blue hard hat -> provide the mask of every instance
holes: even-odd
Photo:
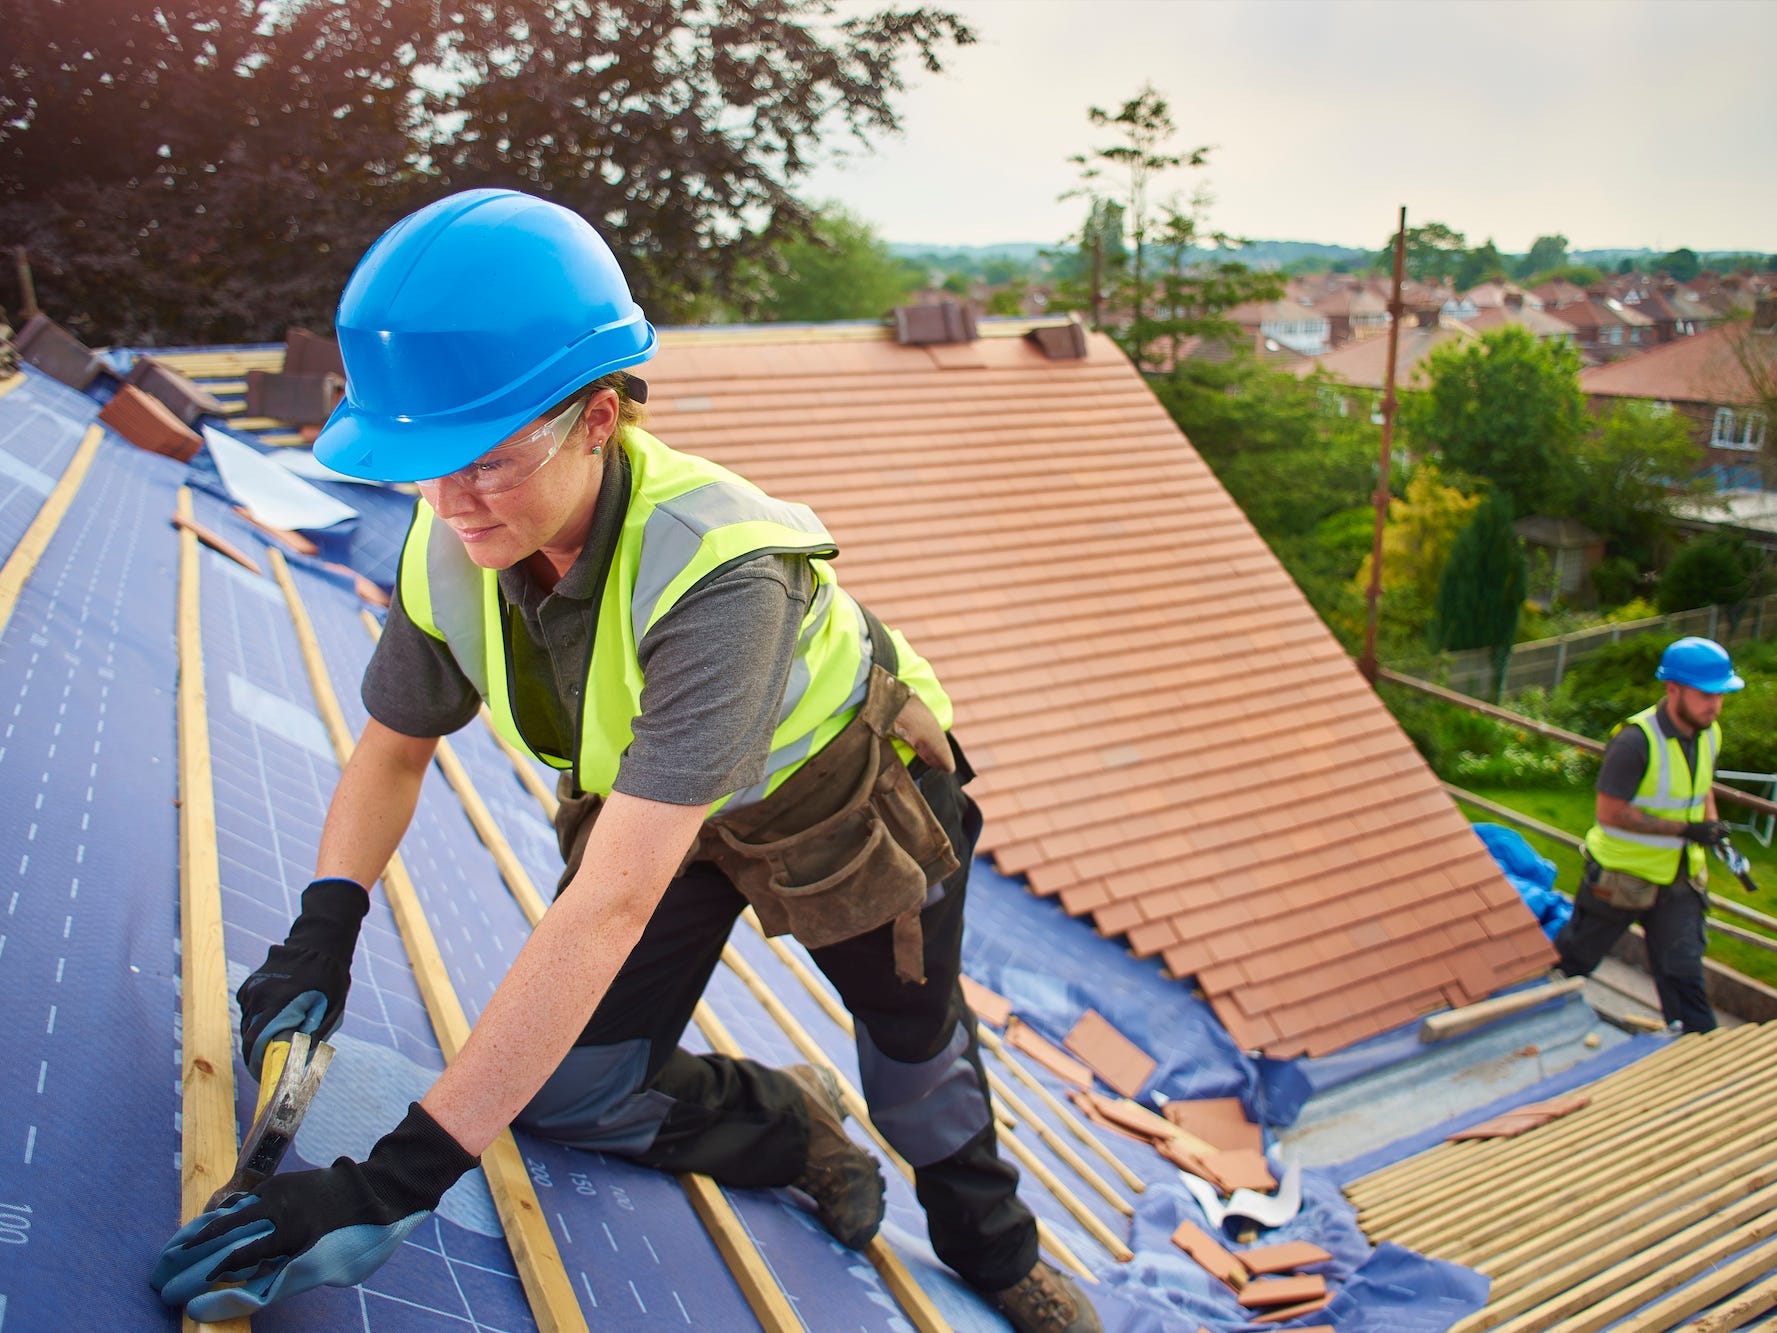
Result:
[[[440,476],[465,466],[555,404],[602,376],[651,358],[658,342],[608,246],[585,219],[558,204],[511,190],[477,189],[450,195],[405,218],[373,243],[347,282],[335,321],[347,378],[346,396],[314,442],[317,460],[345,474],[373,480],[408,481]]]
[[[1693,636],[1680,639],[1665,649],[1655,678],[1691,687],[1707,693],[1723,693],[1739,691],[1745,686],[1744,680],[1735,673],[1728,653],[1721,645],[1707,638]]]

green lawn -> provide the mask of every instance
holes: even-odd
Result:
[[[1594,797],[1590,790],[1554,789],[1511,789],[1474,784],[1468,787],[1475,794],[1581,838],[1593,821]],[[1751,860],[1753,878],[1762,887],[1759,894],[1748,894],[1720,861],[1711,854],[1709,889],[1712,897],[1736,900],[1769,915],[1777,916],[1777,848],[1765,848],[1748,832],[1736,832],[1734,845]],[[1777,985],[1777,954],[1710,932],[1707,954],[1737,971],[1771,985]],[[1519,828],[1529,843],[1557,866],[1556,888],[1571,896],[1579,883],[1581,858],[1579,852],[1523,828]],[[1470,822],[1502,822],[1496,817],[1458,802]],[[1724,913],[1725,920],[1748,929],[1758,929],[1741,919]]]

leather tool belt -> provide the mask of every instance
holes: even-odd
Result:
[[[874,655],[864,701],[852,721],[763,800],[706,820],[684,863],[707,860],[720,868],[753,907],[767,935],[790,934],[813,950],[859,936],[891,922],[896,974],[905,982],[924,983],[923,934],[919,916],[931,886],[953,874],[960,865],[949,840],[889,738],[913,691],[896,677],[897,654],[881,624],[866,611]],[[596,815],[599,798],[585,794],[564,798],[555,824],[567,865],[561,888],[573,877]]]
[[[1631,912],[1645,911],[1653,907],[1662,886],[1626,871],[1609,869],[1587,856],[1587,873],[1592,894],[1598,901],[1622,911]]]

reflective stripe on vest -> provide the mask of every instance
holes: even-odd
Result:
[[[762,782],[718,801],[713,808],[761,799],[843,728],[864,698],[870,662],[868,635],[860,608],[839,586],[828,560],[838,551],[821,522],[806,506],[779,501],[715,463],[669,449],[644,431],[631,429],[623,440],[631,471],[630,499],[604,585],[578,726],[576,781],[583,791],[609,796],[639,713],[643,681],[637,646],[685,595],[724,570],[766,554],[784,553],[808,555],[816,586],[801,629]],[[516,746],[554,768],[569,768],[569,757],[536,753],[519,731],[513,705],[506,609],[500,598],[497,573],[476,566],[452,530],[423,501],[419,503],[401,558],[400,583],[403,607],[418,628],[443,642],[488,707],[497,731]],[[951,704],[924,660],[896,633],[901,678],[918,692],[945,727],[951,725]]]
[[[1706,798],[1713,779],[1720,742],[1720,726],[1714,723],[1698,737],[1696,773],[1694,777],[1677,738],[1664,736],[1655,721],[1657,705],[1634,715],[1625,725],[1637,725],[1648,740],[1648,763],[1630,806],[1660,817],[1693,823],[1706,818]],[[1595,823],[1586,835],[1586,845],[1594,860],[1606,868],[1624,871],[1660,885],[1675,881],[1679,867],[1679,853],[1684,852],[1690,877],[1695,880],[1705,869],[1705,849],[1678,837],[1638,832]]]

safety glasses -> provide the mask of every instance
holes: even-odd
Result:
[[[492,449],[464,468],[437,478],[418,481],[415,485],[430,502],[448,481],[478,496],[490,496],[510,491],[526,483],[561,450],[586,407],[586,398],[579,398],[561,413],[527,433]]]

